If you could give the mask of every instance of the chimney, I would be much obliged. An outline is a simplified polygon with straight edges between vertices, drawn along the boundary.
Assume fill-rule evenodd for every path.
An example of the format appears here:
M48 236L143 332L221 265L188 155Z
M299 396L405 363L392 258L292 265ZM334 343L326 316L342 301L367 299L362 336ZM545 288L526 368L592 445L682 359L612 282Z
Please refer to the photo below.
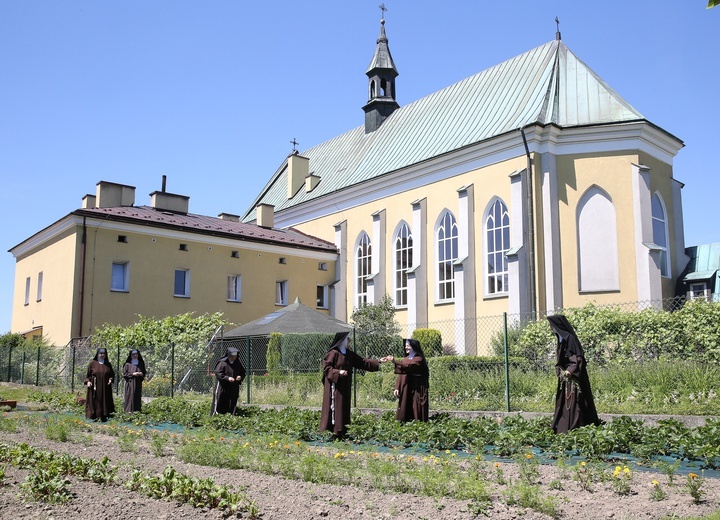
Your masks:
M82 199L82 206L80 206L84 209L95 208L96 206L96 195L88 194L86 194Z
M316 185L317 186L320 181L320 177L314 174L315 173L310 173L305 179L305 190L306 192L310 192L315 189Z
M274 205L262 203L256 207L256 221L258 226L265 228L272 228L274 224Z
M238 222L240 221L240 217L238 215L227 213L220 213L218 216L219 219L227 221Z
M290 199L295 195L304 184L309 172L309 159L295 152L288 157L288 165L287 169L288 175L288 185L287 198Z
M174 194L162 191L155 191L150 193L151 201L151 205L154 209L162 211L168 211L185 214L188 213L189 207L189 196Z
M96 186L95 207L102 208L128 206L132 206L135 201L135 187L106 181L99 181Z

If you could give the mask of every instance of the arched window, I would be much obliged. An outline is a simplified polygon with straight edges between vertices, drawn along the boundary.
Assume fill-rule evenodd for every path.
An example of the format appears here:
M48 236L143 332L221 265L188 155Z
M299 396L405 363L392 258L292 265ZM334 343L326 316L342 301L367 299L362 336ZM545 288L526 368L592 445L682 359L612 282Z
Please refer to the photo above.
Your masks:
M358 308L367 303L367 289L368 279L371 274L371 261L372 255L370 238L367 234L363 232L358 241L356 249L356 306Z
M651 207L652 219L653 241L656 245L660 247L660 268L662 277L670 277L670 260L668 252L668 230L665 206L659 193L655 193L652 198Z
M455 217L447 210L441 217L438 223L436 231L437 263L437 297L438 301L449 301L453 300L455 295L454 286L454 269L453 264L458 258L458 231Z
M598 292L619 290L619 270L616 213L612 200L606 192L597 186L591 186L581 198L578 204L577 217L579 280L579 290L583 292Z
M507 208L502 200L496 199L489 208L485 218L486 248L486 288L487 294L500 294L508 292L508 261L505 255L510 248L510 233L509 216Z
M400 226L395 236L394 245L394 281L395 305L399 307L404 307L408 305L407 296L407 271L412 265L413 260L412 256L413 240L409 226L403 222Z

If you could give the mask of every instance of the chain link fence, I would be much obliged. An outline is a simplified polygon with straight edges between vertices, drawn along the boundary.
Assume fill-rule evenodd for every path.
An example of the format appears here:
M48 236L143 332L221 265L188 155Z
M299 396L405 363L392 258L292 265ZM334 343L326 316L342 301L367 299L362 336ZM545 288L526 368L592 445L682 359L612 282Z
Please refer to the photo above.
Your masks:
M503 315L409 325L393 336L363 335L353 330L353 349L362 356L376 359L389 354L399 357L404 355L402 337L418 337L427 355L430 372L430 407L435 409L488 410L511 410L511 399L537 393L538 386L546 386L552 394L555 340L543 315ZM278 334L273 345L270 337L225 338L218 334L207 344L175 344L139 347L148 371L143 390L144 397L170 396L185 394L209 396L215 382L214 367L230 346L236 348L248 375L241 391L241 400L247 404L256 404L318 407L322 402L321 361L334 337L329 334ZM587 358L597 366L613 363L637 363L660 359L695 360L717 364L720 360L720 302L669 300L602 306L589 304L584 307L553 312L567 315L583 344ZM30 344L14 349L0 348L0 380L18 383L60 386L76 392L82 392L87 365L101 345L84 340L74 340L63 349L39 348ZM396 403L392 395L396 376L390 362L374 373L356 372L354 380L354 405L361 407L395 408ZM122 367L130 351L129 347L109 351L108 356L116 372L116 393L123 393Z

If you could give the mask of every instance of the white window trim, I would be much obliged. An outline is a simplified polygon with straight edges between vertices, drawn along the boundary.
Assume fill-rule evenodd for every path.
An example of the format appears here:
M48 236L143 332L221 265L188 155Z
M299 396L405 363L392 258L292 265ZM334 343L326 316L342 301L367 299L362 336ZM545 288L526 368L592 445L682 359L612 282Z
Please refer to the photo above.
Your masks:
M173 292L174 297L183 298L190 298L190 269L175 269L174 273L173 284ZM184 294L179 294L175 293L175 282L177 274L180 270L185 273L185 279Z
M434 235L435 261L434 267L435 271L435 304L453 303L455 300L455 279L454 264L458 259L458 255L448 260L443 260L443 264L448 261L451 267L449 280L440 280L440 239L439 235L446 217L448 215L452 218L450 240L452 240L453 235L452 231L454 230L454 238L457 242L456 249L459 249L459 232L456 218L453 213L448 210L443 210L440 215L436 223ZM445 283L451 281L452 297L448 298L440 298L440 290L441 282ZM443 238L444 241L449 239Z
M510 280L509 265L506 254L510 249L510 231L510 217L507 205L500 197L493 197L490 202L483 216L482 228L483 238L483 268L484 278L483 287L484 297L488 298L503 297L509 295L509 286ZM506 269L502 271L493 273L488 273L489 246L487 237L488 231L487 223L492 211L497 203L500 203L503 210L508 216L508 234L509 240L506 248L500 251L503 264ZM492 276L496 278L503 275L509 280L501 291L490 292L490 277ZM499 227L502 234L502 221ZM498 229L497 222L493 229ZM498 250L492 253L497 254Z
M275 304L282 306L288 306L288 281L286 280L276 281L276 300Z
M368 302L367 280L372 277L372 242L369 235L363 231L358 237L354 251L354 256L355 274L353 282L355 296L354 300L356 309ZM361 247L367 239L367 255L363 257L364 261L367 266L367 272L361 272L359 266L361 258L359 255ZM360 289L360 285L365 285L366 289L364 293Z
M707 282L703 281L704 282L696 282L689 284L688 289L687 297L691 300L699 299L703 298L709 300L711 294ZM696 287L702 290L702 295L696 293Z
M112 262L111 281L111 286L110 288L111 292L129 292L129 262ZM113 274L116 265L122 266L123 270L123 288L118 288L113 286Z
M26 279L25 288L25 293L24 304L25 306L29 305L30 299L30 295L31 277L27 277Z
M238 275L228 275L227 280L227 302L234 302L238 303L242 302L242 275L236 274ZM234 292L234 295L231 293Z
M320 309L329 309L328 294L329 294L328 287L329 286L325 285L318 284L317 286L318 288L322 288L323 291L322 302L318 302L316 297L316 307Z
M413 235L410 227L405 221L401 221L398 226L393 236L393 240L392 259L393 265L392 282L395 307L400 309L407 308L409 303L408 296L407 272L413 267ZM400 234L407 228L407 240L405 249L408 261L406 266L402 267L398 267L397 256L399 250L398 243L400 239ZM406 283L405 287L398 287L398 277L404 270ZM401 289L404 293L406 302L402 304L398 294Z
M43 271L38 272L37 283L36 301L39 302L42 300L43 284Z
M652 222L661 220L652 213L652 200L656 197L660 204L663 215L662 221L663 225L665 242L666 246L664 247L657 243L653 233L653 241L658 248L665 253L665 267L667 273L663 274L663 267L660 268L662 278L671 278L672 276L671 263L669 245L668 212L662 195L657 191L652 195L651 202L651 216ZM654 226L651 227L654 231Z

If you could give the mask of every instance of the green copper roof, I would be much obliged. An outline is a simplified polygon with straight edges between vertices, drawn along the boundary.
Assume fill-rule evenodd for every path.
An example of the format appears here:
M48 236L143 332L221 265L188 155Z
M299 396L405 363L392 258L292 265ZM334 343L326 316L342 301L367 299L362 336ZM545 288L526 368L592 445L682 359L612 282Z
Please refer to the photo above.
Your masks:
M643 120L643 116L622 98L567 48L561 40L554 40L397 109L376 131L366 134L362 125L301 153L309 159L309 171L321 178L317 187L308 193L302 188L292 199L287 199L287 178L286 163L281 166L243 217L245 221L255 220L255 206L261 202L275 206L276 212L335 192L339 190L512 131L531 123L550 124L567 127Z
M685 267L683 281L701 280L707 280L712 279L720 268L720 243L710 243L686 248L686 254L691 258L686 268Z

